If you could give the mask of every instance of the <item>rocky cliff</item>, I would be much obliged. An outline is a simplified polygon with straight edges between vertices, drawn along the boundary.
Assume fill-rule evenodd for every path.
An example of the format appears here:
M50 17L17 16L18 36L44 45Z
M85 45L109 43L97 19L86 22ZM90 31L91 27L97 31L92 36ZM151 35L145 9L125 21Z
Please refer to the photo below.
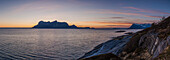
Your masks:
M137 59L151 60L156 59L154 60L165 59L170 59L170 27L170 17L167 17L167 18L157 23L153 23L151 27L145 29L136 33L129 35L121 36L114 39L101 44L96 47L91 51L87 53L82 57L79 59L86 60L103 60L118 59L125 60L129 59L132 60ZM105 57L108 56L110 57ZM111 55L112 54L114 55Z

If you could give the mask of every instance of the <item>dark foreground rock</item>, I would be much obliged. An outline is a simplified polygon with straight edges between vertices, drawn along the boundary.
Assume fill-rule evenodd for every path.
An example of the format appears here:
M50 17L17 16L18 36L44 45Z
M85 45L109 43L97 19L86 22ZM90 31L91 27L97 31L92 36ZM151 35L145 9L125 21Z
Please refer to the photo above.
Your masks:
M101 60L97 58L102 58L104 59L103 60L108 60L119 58L123 60L142 60L140 59L147 60L166 60L170 59L170 27L170 17L167 17L167 18L157 23L152 24L152 26L136 33L130 35L126 35L122 37L122 36L112 40L106 42L101 44L96 47L91 51L87 53L82 57L79 59L94 60ZM111 56L106 54L113 54L117 56L117 57L110 57ZM103 57L104 56L110 56L108 57ZM90 59L93 58L94 58L95 56L95 59Z
M97 46L91 51L87 53L79 59L86 58L88 58L94 56L102 54L106 54L111 53L115 55L117 55L122 52L123 48L128 41L129 41L132 36L133 35L122 35L124 36L120 36L108 41Z
M117 56L111 53L106 53L108 54L104 54L93 56L88 58L80 59L83 60L120 60L122 59Z
M121 31L116 31L116 33L122 32L126 32L127 31L119 30Z
M126 32L128 33L124 33L127 34L133 34L133 32Z

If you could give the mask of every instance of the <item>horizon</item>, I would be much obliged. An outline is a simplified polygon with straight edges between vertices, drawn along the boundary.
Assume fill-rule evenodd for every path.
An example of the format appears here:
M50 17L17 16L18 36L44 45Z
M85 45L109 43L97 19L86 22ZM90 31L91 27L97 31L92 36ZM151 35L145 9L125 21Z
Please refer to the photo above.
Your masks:
M126 0L122 1L118 0L106 0L108 1L100 0L1 0L0 3L0 9L1 7L0 14L0 28L30 28L37 24L38 22L42 20L45 21L52 21L56 20L60 22L66 22L70 25L74 25L73 24L79 27L83 27L106 28L126 28L130 27L133 23L143 24L144 23L151 23L159 21L163 16L170 16L170 7L169 9L170 1L168 0L143 0L139 1L131 0Z

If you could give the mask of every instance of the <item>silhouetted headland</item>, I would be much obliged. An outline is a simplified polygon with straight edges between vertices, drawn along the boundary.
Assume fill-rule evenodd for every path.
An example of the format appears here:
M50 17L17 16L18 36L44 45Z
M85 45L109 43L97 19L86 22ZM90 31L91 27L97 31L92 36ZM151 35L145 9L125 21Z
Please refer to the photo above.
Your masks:
M92 29L89 27L78 27L75 25L71 25L69 26L67 22L59 22L56 20L52 22L48 21L49 22L39 21L39 23L33 27L31 28L56 28L69 29Z

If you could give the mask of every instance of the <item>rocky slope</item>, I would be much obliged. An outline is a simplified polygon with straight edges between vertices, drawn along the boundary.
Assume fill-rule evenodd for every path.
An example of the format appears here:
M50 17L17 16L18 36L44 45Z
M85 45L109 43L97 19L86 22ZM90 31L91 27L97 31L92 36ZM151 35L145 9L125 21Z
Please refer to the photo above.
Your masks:
M138 59L150 60L155 59L155 60L166 59L170 59L170 47L169 49L170 43L170 17L167 17L167 18L157 23L153 23L151 27L145 29L136 33L130 35L122 36L116 38L107 42L101 44L96 47L91 51L87 53L82 57L79 59L90 60L103 60L118 59L120 58L122 60L133 59L131 60ZM110 57L105 57L108 56Z
M126 43L130 40L131 36L129 35L123 35L125 36L120 36L116 38L115 38L112 40L110 40L97 46L91 51L87 53L82 57L80 58L86 58L98 55L103 54L112 53L116 55L117 55L122 51L122 47L124 47Z

